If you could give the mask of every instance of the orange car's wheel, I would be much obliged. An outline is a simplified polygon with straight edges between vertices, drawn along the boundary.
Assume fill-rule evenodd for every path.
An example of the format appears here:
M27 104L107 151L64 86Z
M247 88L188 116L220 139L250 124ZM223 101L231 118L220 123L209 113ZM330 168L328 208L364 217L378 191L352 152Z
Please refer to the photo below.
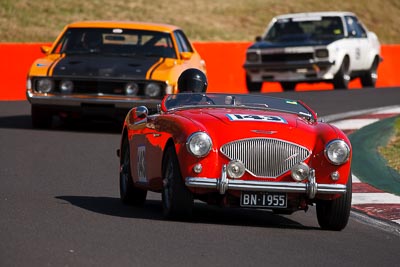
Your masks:
M322 229L339 231L345 228L346 224L347 225L350 214L351 207L352 193L352 184L351 171L348 179L346 193L338 198L333 200L318 200L316 204L317 217L319 225Z
M188 218L192 214L193 204L193 196L192 194L185 185L181 175L178 159L175 150L173 146L169 146L165 151L165 155L163 161L163 181L162 198L163 212L165 217L169 219L183 219Z
M33 128L38 128L42 129L46 128L50 128L52 123L52 113L48 110L39 106L33 105L31 107L31 116L32 124Z
M136 206L144 204L147 195L147 191L138 188L134 186L133 180L131 175L130 160L130 156L129 143L126 137L123 142L121 154L120 173L119 186L120 184L120 197L121 201L125 204L132 205L136 205Z

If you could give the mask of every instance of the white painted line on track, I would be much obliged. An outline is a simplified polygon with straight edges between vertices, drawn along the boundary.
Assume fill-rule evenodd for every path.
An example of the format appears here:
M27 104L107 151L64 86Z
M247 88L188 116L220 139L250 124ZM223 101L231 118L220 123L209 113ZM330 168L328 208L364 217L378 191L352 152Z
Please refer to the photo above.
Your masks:
M343 120L335 122L329 123L333 125L334 125L340 129L343 130L354 130L359 129L368 125L376 122L380 120L379 119L373 118L369 119L351 119Z
M394 107L396 108L391 108L383 110L378 111L371 114L386 114L399 113L400 115L400 107Z
M396 195L388 193L352 193L352 205L363 204L400 204L400 197Z
M364 204L367 208L375 206L377 208L379 204L387 205L400 204L400 196L384 192L380 193L370 193L366 192L360 193L356 193L352 192L352 205L357 209L363 210L362 208L355 206ZM342 113L342 116L327 116L329 117L331 122L330 123L342 130L355 131L370 124L374 123L380 120L380 118L358 118L352 119L348 115L347 118ZM354 113L353 116L369 114L373 115L396 114L400 115L400 105L382 108L374 110L370 110L370 112L364 112ZM364 183L356 176L352 174L352 180L353 184ZM400 225L400 220L398 217L391 220L387 219L394 223ZM400 234L399 230L397 227L395 230L396 234ZM353 216L358 213L352 212ZM336 122L332 122L332 120L336 120ZM342 120L337 120L342 117ZM385 226L384 229L388 229Z
M352 175L352 183L361 183L361 181L358 177L353 174Z

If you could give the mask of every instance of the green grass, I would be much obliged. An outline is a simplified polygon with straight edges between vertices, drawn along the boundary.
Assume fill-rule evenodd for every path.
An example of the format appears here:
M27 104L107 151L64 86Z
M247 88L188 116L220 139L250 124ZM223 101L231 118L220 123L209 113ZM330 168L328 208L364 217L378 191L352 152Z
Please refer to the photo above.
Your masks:
M400 172L400 117L398 117L395 121L393 132L393 134L387 145L384 147L380 147L378 148L378 152L385 158L389 166L390 167Z
M192 41L253 41L255 36L261 34L273 16L284 13L312 11L336 11L341 10L355 12L368 28L377 33L382 44L400 44L400 0L338 0L334 1L302 0L192 0L185 1L177 0L144 0L126 1L92 0L85 1L79 0L53 0L43 1L21 0L0 0L0 42L52 42L65 25L71 22L81 20L126 20L147 21L174 24L182 27Z

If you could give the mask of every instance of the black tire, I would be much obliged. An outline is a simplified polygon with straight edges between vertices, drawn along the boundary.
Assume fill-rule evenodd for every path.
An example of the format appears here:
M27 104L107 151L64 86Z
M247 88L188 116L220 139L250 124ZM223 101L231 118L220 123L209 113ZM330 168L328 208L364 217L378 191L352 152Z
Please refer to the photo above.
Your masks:
M321 228L325 230L330 230L339 231L345 228L346 224L347 225L350 214L351 207L352 193L352 184L351 171L347 183L347 189L345 194L333 200L321 200L317 201L316 206L317 216L318 222Z
M283 90L286 91L294 91L297 84L296 82L282 82L280 83Z
M126 137L123 142L121 153L119 186L120 188L120 198L123 203L128 205L132 205L139 206L145 204L147 194L147 190L140 189L134 186L133 180L131 175L130 158L130 154L129 143Z
M261 82L252 82L249 76L250 75L246 75L246 84L247 88L250 93L255 92L261 92L262 87L263 83Z
M52 114L49 110L39 106L32 105L31 108L31 115L32 127L34 128L43 129L50 128L52 124Z
M379 63L379 59L377 58L375 58L369 70L364 74L360 77L361 81L362 87L370 87L374 88L375 87L378 76L377 71Z
M189 218L192 214L193 206L193 196L192 194L185 185L182 177L180 171L179 164L174 147L170 146L165 150L165 155L163 161L163 180L162 199L163 213L166 219L185 219Z
M333 80L333 84L335 89L348 89L348 85L350 81L351 77L350 78L350 73L349 69L350 65L350 61L348 57L345 57L338 71L335 75Z

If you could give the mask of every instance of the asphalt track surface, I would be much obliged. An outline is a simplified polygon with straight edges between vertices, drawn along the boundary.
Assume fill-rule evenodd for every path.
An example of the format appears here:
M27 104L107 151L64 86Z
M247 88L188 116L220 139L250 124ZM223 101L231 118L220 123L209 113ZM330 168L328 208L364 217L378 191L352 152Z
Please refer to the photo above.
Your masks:
M119 200L118 181L118 160L115 151L119 144L120 125L106 122L78 123L70 125L58 121L50 130L35 130L31 128L29 103L25 101L6 102L2 101L0 108L0 266L207 266L397 266L400 260L400 230L392 225L352 212L348 226L341 232L323 231L318 226L314 207L307 212L297 212L289 216L275 215L268 211L258 210L222 209L197 203L193 220L188 222L165 221L161 214L160 194L150 194L144 207L138 208L123 206ZM270 95L303 100L322 116L385 106L398 105L400 101L400 88L387 89L371 89L340 91L322 91L274 93Z

